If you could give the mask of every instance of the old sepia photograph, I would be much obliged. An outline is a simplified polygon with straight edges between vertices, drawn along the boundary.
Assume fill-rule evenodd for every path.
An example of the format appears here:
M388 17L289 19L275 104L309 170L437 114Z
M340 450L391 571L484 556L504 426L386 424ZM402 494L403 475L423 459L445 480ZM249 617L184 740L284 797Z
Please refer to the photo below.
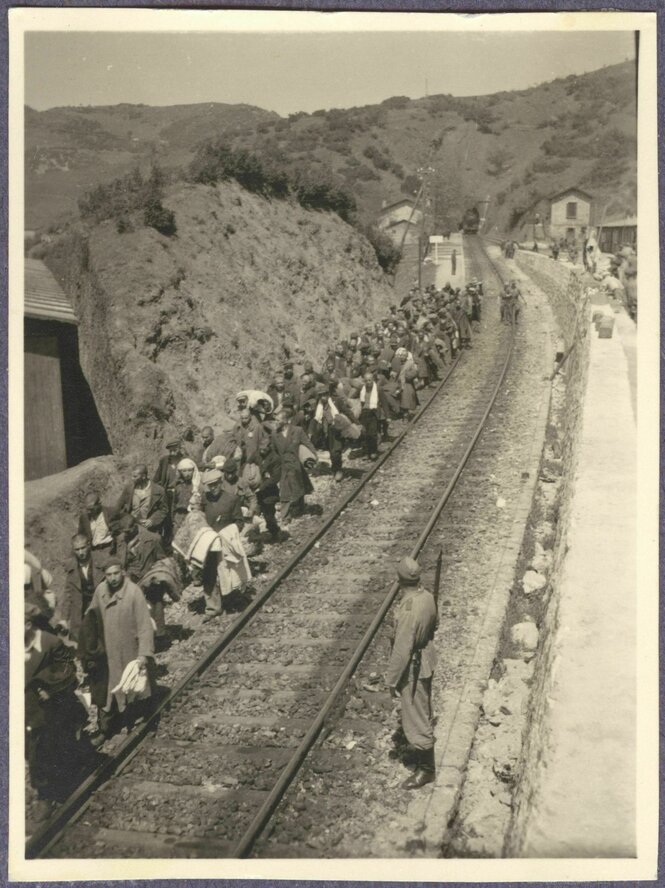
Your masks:
M26 9L11 13L9 377L10 381L11 877L29 880L255 876L360 879L655 878L658 813L658 260L655 15L648 13L492 14L205 12ZM22 550L24 600L15 597Z

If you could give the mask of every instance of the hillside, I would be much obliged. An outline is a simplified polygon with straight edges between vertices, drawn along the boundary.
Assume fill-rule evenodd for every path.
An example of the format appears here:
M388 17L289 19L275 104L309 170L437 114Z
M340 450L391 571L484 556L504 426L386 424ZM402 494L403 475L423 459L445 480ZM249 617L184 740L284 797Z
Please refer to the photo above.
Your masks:
M158 107L124 104L114 106L55 108L40 112L27 107L25 111L25 175L26 229L43 228L78 216L77 201L88 190L98 184L127 173L137 166L145 171L155 160L167 169L180 169L190 161L195 146L205 139L232 134L238 129L253 127L278 115L252 106L205 103L205 104Z
M58 222L75 207L77 198L89 185L127 172L133 165L157 159L167 169L183 168L193 158L200 141L222 137L234 147L243 147L288 170L315 179L328 178L355 196L361 218L370 219L386 199L390 202L419 188L418 168L429 167L430 211L434 227L456 225L465 207L489 195L488 229L506 231L543 197L574 184L593 193L599 212L606 206L608 214L636 211L635 65L624 63L583 75L564 78L526 90L470 98L436 95L415 100L395 96L378 105L294 114L286 118L246 106L203 105L159 108L125 105L114 108L54 109L44 112L29 111L26 118L27 226L34 227Z
M153 459L163 451L164 440L188 428L211 424L219 430L229 425L235 409L234 395L243 388L264 386L286 358L322 362L329 346L363 322L383 315L394 296L368 242L335 214L309 211L288 200L269 200L244 190L236 183L209 185L178 183L167 190L162 203L175 214L177 233L169 238L144 224L138 213L124 218L122 227L115 220L73 227L51 246L45 260L71 298L80 321L79 334L81 362L115 455Z

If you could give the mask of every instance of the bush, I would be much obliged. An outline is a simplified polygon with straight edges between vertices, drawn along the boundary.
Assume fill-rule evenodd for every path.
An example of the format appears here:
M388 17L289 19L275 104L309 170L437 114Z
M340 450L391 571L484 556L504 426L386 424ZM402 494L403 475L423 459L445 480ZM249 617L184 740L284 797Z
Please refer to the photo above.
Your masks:
M390 169L391 165L390 158L382 154L382 153L376 146L368 145L363 151L363 155L372 161L373 164L377 169L386 170Z
M356 211L355 201L328 179L317 176L310 167L302 170L294 177L268 159L250 153L244 149L234 150L222 141L202 145L190 165L189 174L193 181L206 184L232 179L238 182L245 189L269 198L285 199L292 195L305 208L328 210L335 212L345 221L349 221ZM369 167L358 167L366 172L359 174L359 178L376 177Z
M267 197L284 198L289 195L289 180L285 172L274 167L269 163L243 149L235 150L222 142L206 144L200 148L190 166L189 172L192 180L204 184L213 184L221 180L234 179L247 190Z
M374 249L378 263L385 272L389 274L393 273L397 266L400 260L400 252L393 242L390 237L374 225L370 225L363 228L362 232L370 243Z
M509 168L512 160L512 155L506 148L498 147L489 152L487 157L488 165L487 171L490 175L495 176L503 173Z
M152 200L146 207L144 213L144 224L155 229L160 233L166 236L173 236L177 230L174 213L163 207L160 200Z
M529 165L529 169L534 173L551 173L556 174L564 171L569 166L568 161L562 158L550 157L540 157L542 158L537 158Z
M142 211L144 224L168 235L174 234L176 230L174 214L163 207L161 203L166 176L158 166L154 165L148 180L144 179L139 169L135 169L129 174L98 186L87 193L79 200L79 210L81 218L96 221L115 220L117 232L122 233L133 230L130 215Z
M301 206L308 209L332 210L345 221L349 222L356 212L356 204L354 199L349 195L329 182L308 180L304 177L295 183L294 193Z

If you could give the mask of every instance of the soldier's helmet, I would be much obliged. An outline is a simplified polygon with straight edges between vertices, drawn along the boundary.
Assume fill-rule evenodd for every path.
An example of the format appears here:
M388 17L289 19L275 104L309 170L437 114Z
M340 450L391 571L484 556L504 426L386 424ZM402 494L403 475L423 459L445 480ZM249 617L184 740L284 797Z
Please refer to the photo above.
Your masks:
M405 583L415 584L419 581L421 573L419 565L417 561L409 557L404 557L399 563L397 567L397 573L400 580Z

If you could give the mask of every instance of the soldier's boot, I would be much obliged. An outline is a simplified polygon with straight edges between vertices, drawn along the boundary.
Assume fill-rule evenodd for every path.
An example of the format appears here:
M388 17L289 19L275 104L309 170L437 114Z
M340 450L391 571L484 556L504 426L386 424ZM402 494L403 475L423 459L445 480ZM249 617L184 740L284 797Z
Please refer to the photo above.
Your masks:
M435 769L434 748L420 752L420 758L417 770L408 778L403 782L402 787L408 790L418 789L435 781Z

